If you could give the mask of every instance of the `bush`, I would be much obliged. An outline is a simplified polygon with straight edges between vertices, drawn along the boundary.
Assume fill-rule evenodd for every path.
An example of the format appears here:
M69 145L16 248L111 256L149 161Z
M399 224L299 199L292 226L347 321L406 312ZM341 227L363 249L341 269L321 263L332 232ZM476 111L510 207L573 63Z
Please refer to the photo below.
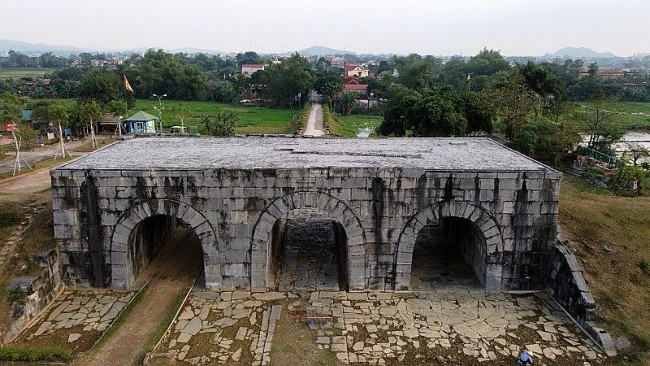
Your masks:
M5 207L1 207L0 218L0 228L3 227L7 227L15 225L19 223L20 223L20 217L14 212L9 211L5 211Z
M31 363L36 362L68 362L72 361L72 353L65 349L58 347L45 347L41 348L33 347L24 348L8 347L0 347L0 362L27 362Z
M650 265L648 261L644 259L639 262L639 267L643 273L650 274Z

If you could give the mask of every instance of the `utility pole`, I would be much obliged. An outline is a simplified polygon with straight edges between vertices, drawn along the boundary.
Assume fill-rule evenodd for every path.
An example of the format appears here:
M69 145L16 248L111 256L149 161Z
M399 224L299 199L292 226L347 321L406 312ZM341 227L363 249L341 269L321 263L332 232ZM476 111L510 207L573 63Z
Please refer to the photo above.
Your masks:
M153 94L153 96L158 98L159 102L159 106L157 107L154 106L154 110L155 108L158 112L159 116L159 123L160 133L162 136L163 131L162 122L162 111L165 109L163 105L162 104L162 99L163 97L167 97L167 94L160 95L160 96L156 94Z

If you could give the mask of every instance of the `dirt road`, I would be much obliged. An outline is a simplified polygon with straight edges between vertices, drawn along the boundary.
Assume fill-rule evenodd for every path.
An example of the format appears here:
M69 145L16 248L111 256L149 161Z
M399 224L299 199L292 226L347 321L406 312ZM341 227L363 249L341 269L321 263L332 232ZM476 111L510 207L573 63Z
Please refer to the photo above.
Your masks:
M49 159L53 159L57 151L58 145L54 144L55 145L47 145L38 147L31 151L20 151L21 161L21 169L28 170L30 169L23 163L26 161L31 165L37 162ZM0 161L0 174L10 174L14 171L15 157L15 152L10 152L8 157ZM73 141L66 143L66 149L75 157L82 155L71 151L76 148L77 148L87 142L84 140L79 140L77 141Z
M202 264L202 253L199 239L191 229L179 228L173 235L163 250L145 270L140 275L137 282L149 281L142 299L127 317L121 326L100 349L91 354L82 356L73 361L72 365L131 365L137 362L144 346L150 336L156 328L176 296L182 291L188 291L196 275Z
M32 194L46 189L51 186L50 170L62 164L68 162L63 160L60 164L51 167L38 169L32 172L18 176L5 179L0 182L0 192L7 194Z

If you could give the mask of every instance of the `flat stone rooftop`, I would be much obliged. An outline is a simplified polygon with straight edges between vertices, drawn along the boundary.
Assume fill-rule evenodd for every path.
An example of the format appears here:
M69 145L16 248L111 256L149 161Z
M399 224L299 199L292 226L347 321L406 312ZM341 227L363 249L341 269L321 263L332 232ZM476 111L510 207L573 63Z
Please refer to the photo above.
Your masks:
M57 169L148 170L197 170L221 168L228 169L281 169L334 167L351 168L420 168L428 170L459 171L553 171L549 167L503 146L488 138L405 138L355 139L268 137L148 137L131 139L118 142L67 164Z

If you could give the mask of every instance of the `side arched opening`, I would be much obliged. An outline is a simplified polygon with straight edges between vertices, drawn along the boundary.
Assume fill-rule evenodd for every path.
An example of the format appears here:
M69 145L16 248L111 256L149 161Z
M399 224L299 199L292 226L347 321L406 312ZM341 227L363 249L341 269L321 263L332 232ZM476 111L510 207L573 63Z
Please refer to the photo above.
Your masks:
M477 281L486 291L495 292L501 291L503 243L498 225L490 213L483 208L469 203L452 201L443 201L422 210L411 218L400 235L395 261L395 290L426 290L444 286L470 286Z
M199 284L203 284L208 288L220 288L219 264L216 260L217 251L214 232L210 224L202 214L186 204L171 200L157 199L137 204L126 211L118 221L113 231L110 254L111 286L116 289L128 289L144 271L169 270L170 276L181 277L185 274L193 278L199 271L203 271L203 276L199 278Z
M425 225L418 234L414 245L411 275L411 289L418 291L426 291L457 287L470 288L480 288L485 283L485 241L482 235L471 221L463 218L453 217L443 217L437 225Z
M136 225L129 236L127 258L128 271L132 276L131 284L138 284L138 278L144 273L151 275L157 272L161 276L172 277L180 281L192 281L199 271L203 272L203 253L201 247L201 242L196 232L185 223L175 217L166 215L154 215L143 220ZM202 275L198 285L205 286L205 279Z

